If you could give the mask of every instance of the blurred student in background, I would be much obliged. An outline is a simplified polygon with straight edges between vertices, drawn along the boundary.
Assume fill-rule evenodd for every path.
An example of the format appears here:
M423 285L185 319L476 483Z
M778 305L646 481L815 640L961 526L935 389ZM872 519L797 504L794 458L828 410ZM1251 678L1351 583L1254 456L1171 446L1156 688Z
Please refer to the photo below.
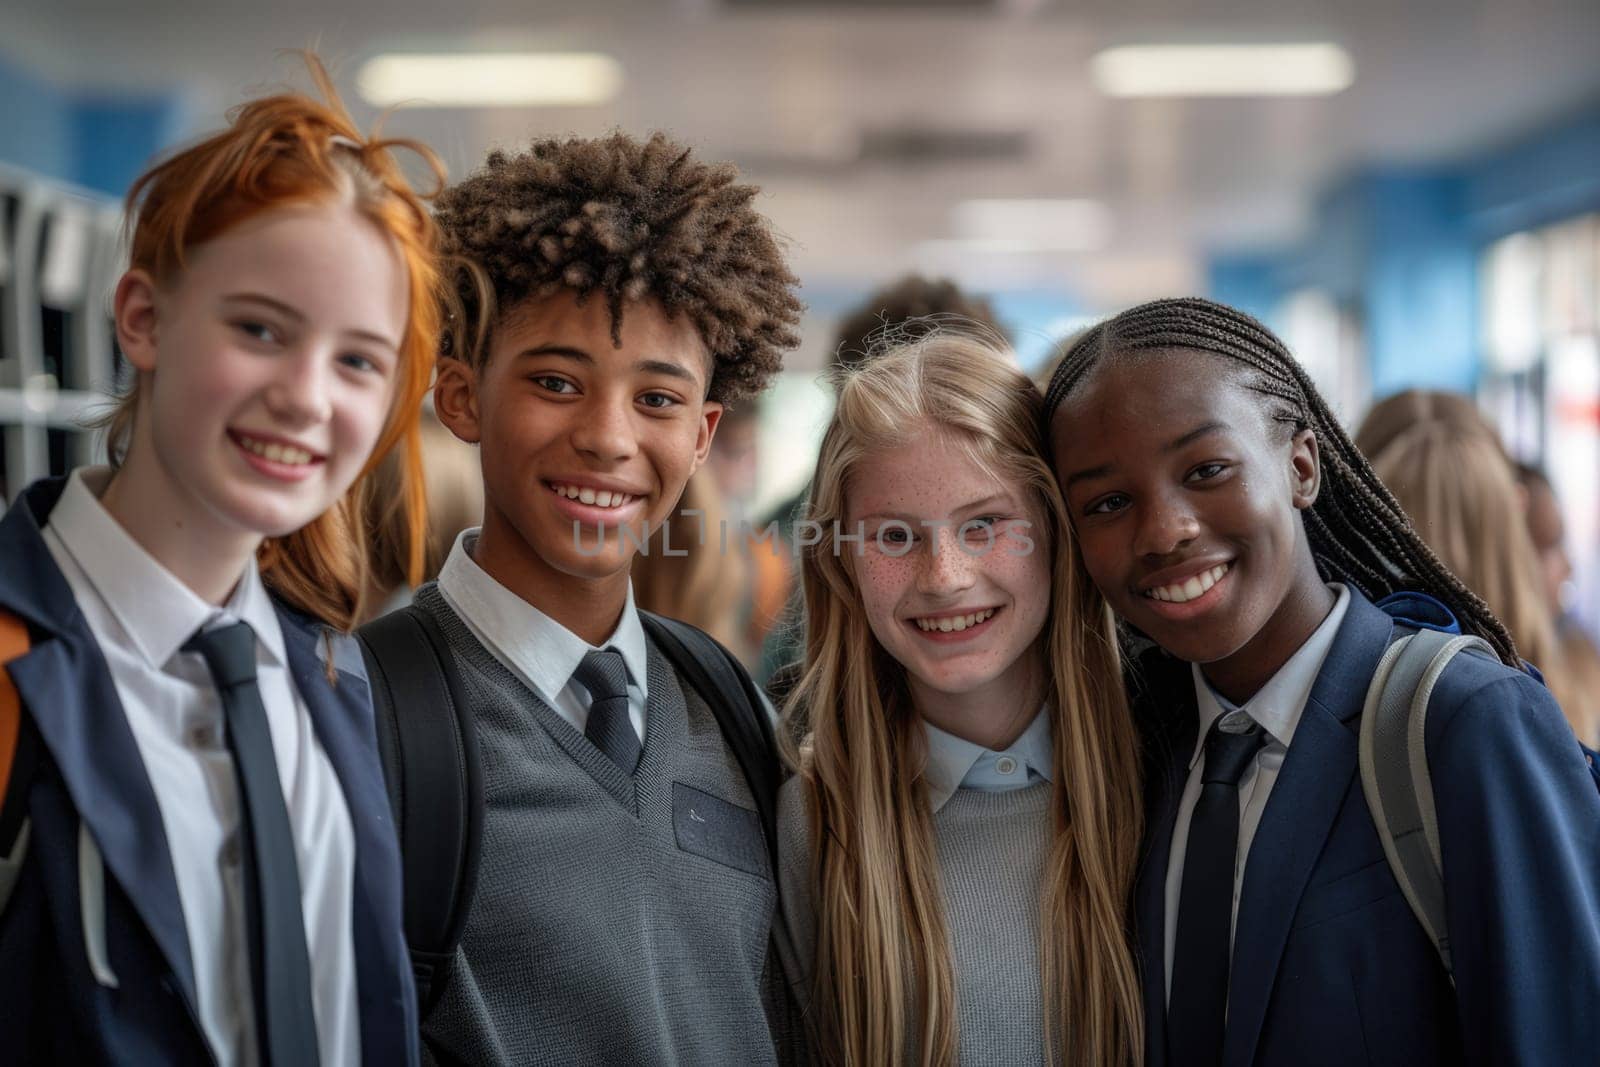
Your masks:
M1539 558L1547 602L1556 620L1556 638L1568 677L1568 699L1572 706L1563 705L1585 745L1591 749L1600 748L1600 653L1591 636L1567 609L1566 595L1573 568L1565 547L1565 525L1559 502L1549 481L1540 469L1519 463L1515 468L1518 481L1526 494L1528 529Z
M399 456L391 453L371 475L362 509L370 559L370 582L362 623L409 603L414 587L436 578L459 532L482 522L483 492L476 451L445 429L430 411L421 416L421 478L426 487L427 505L426 532L420 577L414 582L409 577L405 538L406 518L398 504L403 498L404 469Z
M638 608L690 623L710 634L746 663L755 653L745 630L752 601L751 561L746 550L737 542L742 530L724 503L715 478L704 468L690 476L675 510L664 523L652 529L632 568L633 593Z
M1522 492L1499 437L1468 398L1457 394L1412 389L1383 400L1370 411L1354 440L1430 549L1508 627L1521 657L1538 668L1582 742L1593 746L1592 723L1584 716L1556 636L1556 618L1547 594L1539 556L1529 532Z
M737 627L724 642L737 653L748 668L757 668L763 641L780 618L794 580L794 561L788 545L782 538L766 537L751 515L749 507L758 487L760 451L759 444L762 405L759 399L753 399L725 411L704 472L714 483L726 513L728 550L740 557L738 562L730 561L724 570L724 581L743 583L730 594L738 598ZM688 621L696 621L686 615L675 615ZM720 637L714 628L702 626ZM724 544L719 532L716 543Z

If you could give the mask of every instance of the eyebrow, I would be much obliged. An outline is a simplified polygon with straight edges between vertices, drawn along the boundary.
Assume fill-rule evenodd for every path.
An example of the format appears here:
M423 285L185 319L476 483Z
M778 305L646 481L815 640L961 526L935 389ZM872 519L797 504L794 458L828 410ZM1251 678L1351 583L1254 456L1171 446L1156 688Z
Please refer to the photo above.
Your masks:
M576 347L556 344L545 344L518 353L518 359L546 356L554 356L589 366L595 365L595 360L590 354ZM680 364L666 360L652 359L642 359L633 364L633 370L641 372L654 373L679 379L698 386L699 380L692 372Z
M251 292L227 293L223 298L224 303L252 303L266 307L297 324L303 324L306 320L306 315L291 305L263 294ZM399 346L397 342L373 331L359 328L352 328L342 331L349 336L379 344L391 350L398 351Z
M975 511L999 504L1015 505L1015 502L1008 493L1000 492L967 502L952 509L950 514L958 514ZM864 522L877 519L890 519L914 523L920 520L920 516L913 516L890 512L881 512L861 516L859 521Z
M1211 421L1194 428L1162 446L1161 451L1166 454L1177 451L1214 432L1228 428L1223 422ZM1105 477L1112 472L1112 465L1108 464L1079 471L1068 476L1064 484L1064 492L1070 491L1073 487L1082 482Z

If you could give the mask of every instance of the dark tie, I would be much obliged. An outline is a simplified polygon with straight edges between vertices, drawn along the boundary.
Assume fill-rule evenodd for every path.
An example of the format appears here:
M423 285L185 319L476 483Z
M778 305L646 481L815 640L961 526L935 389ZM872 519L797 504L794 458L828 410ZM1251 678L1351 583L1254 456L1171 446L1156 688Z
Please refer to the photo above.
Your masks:
M626 665L620 652L608 649L588 652L575 671L574 678L590 693L591 705L584 733L593 744L627 774L632 775L640 758L641 745L629 717Z
M1176 1067L1213 1067L1221 1062L1229 978L1232 910L1240 816L1237 782L1267 737L1255 723L1244 733L1226 733L1219 718L1206 737L1201 791L1190 821L1181 885L1168 1012L1169 1060Z
M247 624L240 622L197 634L183 648L203 655L222 700L228 744L237 774L241 802L239 831L245 845L243 881L259 1045L263 1064L286 1067L317 1064L319 1056L311 992L311 978L295 849L264 707L256 681L254 633Z

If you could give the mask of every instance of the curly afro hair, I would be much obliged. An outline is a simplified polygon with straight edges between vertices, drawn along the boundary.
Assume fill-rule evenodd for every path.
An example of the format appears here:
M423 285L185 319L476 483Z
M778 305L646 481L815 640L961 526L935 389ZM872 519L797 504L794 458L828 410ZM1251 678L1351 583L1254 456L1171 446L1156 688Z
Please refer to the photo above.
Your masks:
M910 273L874 292L862 304L851 310L840 324L832 357L836 366L850 368L885 349L886 343L910 342L949 324L978 329L1008 346L1012 341L988 299L967 292L948 279L933 279Z
M643 142L617 131L603 138L539 139L520 155L494 151L481 170L447 190L438 200L438 218L452 251L477 266L479 277L463 270L457 284L465 318L456 338L475 337L465 348L474 362L482 360L498 311L568 289L582 301L598 293L608 302L614 343L619 344L625 303L654 298L669 316L688 315L714 359L708 399L726 403L759 393L781 365L783 353L798 344L798 280L790 271L769 222L751 205L758 188L738 182L734 165L698 162L689 149L658 132Z

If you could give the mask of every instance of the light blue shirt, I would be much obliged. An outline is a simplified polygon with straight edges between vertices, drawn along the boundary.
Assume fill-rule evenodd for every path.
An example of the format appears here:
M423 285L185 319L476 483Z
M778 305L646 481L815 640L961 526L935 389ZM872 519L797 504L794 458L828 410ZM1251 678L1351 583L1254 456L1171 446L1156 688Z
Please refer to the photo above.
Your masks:
M931 810L937 813L958 789L1000 792L1027 787L1039 781L1052 781L1052 734L1048 708L1041 708L1025 731L1005 750L997 752L951 734L924 721L928 746L928 761L924 776Z

